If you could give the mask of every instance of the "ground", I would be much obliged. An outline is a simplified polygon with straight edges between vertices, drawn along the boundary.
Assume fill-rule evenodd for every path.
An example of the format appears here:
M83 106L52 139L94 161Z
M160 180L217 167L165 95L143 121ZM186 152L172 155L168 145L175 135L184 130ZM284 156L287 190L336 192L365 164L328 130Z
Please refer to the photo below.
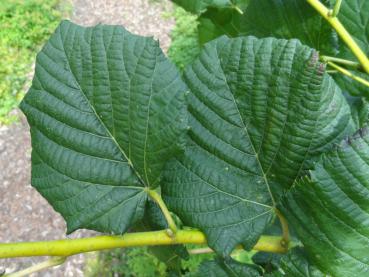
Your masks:
M7 126L0 126L0 242L10 242L61 239L66 237L65 233L66 227L64 221L38 193L30 186L30 161L31 151L29 131L28 125L24 117L20 116L20 122ZM128 30L134 33L147 36L153 36L160 41L161 46L166 52L170 43L169 33L174 24L173 20L167 19L162 15L171 11L171 4L167 1L139 0L72 0L73 11L70 19L76 23L84 25L93 25L100 23L124 25ZM72 257L63 266L42 272L31 276L83 276L84 255L77 255ZM20 258L0 260L0 273L3 267L8 273L27 267L46 258ZM94 235L92 231L81 230L67 237L80 237ZM18 110L13 112L20 113Z

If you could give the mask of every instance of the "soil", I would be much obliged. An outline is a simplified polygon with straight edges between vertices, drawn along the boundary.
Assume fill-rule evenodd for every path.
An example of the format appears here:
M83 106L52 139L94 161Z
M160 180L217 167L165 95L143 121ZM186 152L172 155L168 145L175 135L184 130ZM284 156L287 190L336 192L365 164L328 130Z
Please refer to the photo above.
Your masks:
M20 122L7 126L0 126L0 242L12 242L61 239L82 237L94 235L93 231L79 230L69 236L65 236L66 226L61 216L53 210L51 206L38 193L30 184L30 168L31 147L28 123L17 109L15 113L20 114ZM72 0L73 11L71 21L83 25L94 25L99 23L124 25L126 29L134 33L147 36L153 36L160 41L161 47L166 51L170 44L169 34L174 24L173 20L163 18L171 11L172 5L166 0L159 1L139 0ZM85 255L76 255L69 258L67 262L60 266L31 275L32 276L84 276L83 271L85 260ZM33 258L0 259L0 275L2 269L9 273L23 269L46 259L44 258L37 257Z

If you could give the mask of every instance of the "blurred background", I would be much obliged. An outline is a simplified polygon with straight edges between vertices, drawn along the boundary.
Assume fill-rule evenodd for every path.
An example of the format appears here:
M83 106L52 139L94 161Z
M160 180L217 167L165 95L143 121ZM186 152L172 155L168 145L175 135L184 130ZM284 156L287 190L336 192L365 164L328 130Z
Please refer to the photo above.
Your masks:
M62 19L69 19L81 25L94 25L98 23L120 24L133 33L154 37L159 40L162 48L174 63L181 69L196 56L199 50L196 31L196 17L175 6L167 0L21 0L0 0L0 242L10 242L59 239L65 238L66 227L64 221L30 185L30 158L31 150L28 124L17 107L30 85L33 75L36 54ZM64 265L42 272L31 276L136 276L140 277L165 276L165 265L151 255L143 248L118 250L72 256ZM46 259L44 258L0 259L0 272L5 269L7 273L19 270ZM204 259L211 258L211 254L193 256L182 265L184 270L194 268ZM73 238L94 235L92 231L80 230L69 236Z

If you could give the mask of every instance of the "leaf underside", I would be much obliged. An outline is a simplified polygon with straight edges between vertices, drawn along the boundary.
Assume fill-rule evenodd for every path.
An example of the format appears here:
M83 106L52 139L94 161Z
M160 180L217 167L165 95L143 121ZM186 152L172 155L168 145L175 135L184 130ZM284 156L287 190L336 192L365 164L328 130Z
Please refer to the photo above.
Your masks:
M343 141L339 147L330 153L324 154L319 162L315 166L314 170L310 171L310 176L298 181L294 187L283 199L281 207L305 248L312 261L325 272L337 277L352 276L368 276L369 272L368 244L369 239L369 131L366 127L361 129L353 136Z
M185 71L184 78L190 90L189 103L189 122L188 143L184 155L180 155L167 166L162 187L162 194L169 208L179 215L185 224L200 229L207 234L208 244L222 256L228 256L237 244L242 244L247 248L251 248L274 217L274 208L273 197L276 202L283 190L289 188L297 177L301 175L309 160L324 151L348 133L353 132L353 125L349 107L340 90L329 76L324 73L324 68L318 61L317 52L300 44L297 40L259 39L248 37L231 39L223 37L206 45L199 58Z
M251 35L261 38L270 36L272 37L288 39L299 39L302 43L318 50L325 54L334 54L338 52L338 37L327 22L304 0L251 0L243 14L240 14L233 10L219 9L211 9L200 17L199 34L200 42L204 43L217 37L222 34L225 34L232 37Z
M21 104L21 109L25 114L31 127L32 143L32 184L66 220L69 233L81 227L104 232L122 233L143 217L147 196L145 189L156 187L159 183L162 169L166 161L181 150L186 126L185 87L176 69L164 56L155 40L130 34L123 27L102 25L85 28L64 20L59 26L37 57L35 74L32 86Z

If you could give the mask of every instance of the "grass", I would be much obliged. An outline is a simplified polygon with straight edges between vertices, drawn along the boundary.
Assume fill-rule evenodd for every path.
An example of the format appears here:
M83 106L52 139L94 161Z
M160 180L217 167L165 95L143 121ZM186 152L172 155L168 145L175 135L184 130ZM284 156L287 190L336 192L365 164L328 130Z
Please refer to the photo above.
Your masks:
M59 5L59 0L1 0L0 7L0 105L0 124L7 124L16 120L16 116L9 114L18 104L23 97L25 92L25 88L29 86L30 80L30 73L33 71L32 66L34 62L36 54L45 40L47 39L57 26L66 10L63 11Z
M173 13L164 16L170 16L175 18L176 24L170 35L172 41L170 47L168 51L168 56L175 65L182 70L197 57L200 51L200 46L198 41L197 24L197 16L196 16L186 11L179 6L175 6Z

